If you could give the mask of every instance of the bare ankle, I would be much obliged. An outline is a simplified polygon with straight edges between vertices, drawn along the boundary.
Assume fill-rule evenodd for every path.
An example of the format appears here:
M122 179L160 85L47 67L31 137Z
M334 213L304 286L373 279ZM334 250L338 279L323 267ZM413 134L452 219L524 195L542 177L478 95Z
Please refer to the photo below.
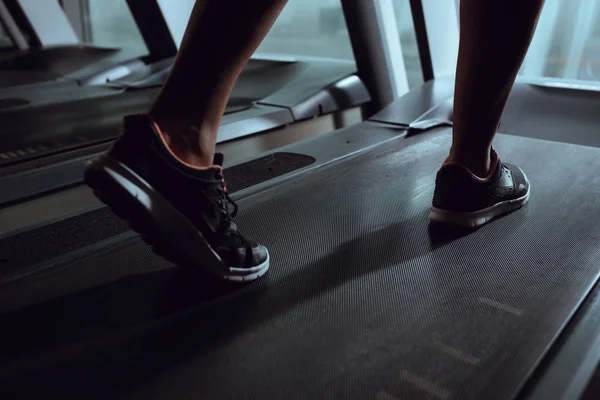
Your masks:
M458 154L451 151L449 157L445 160L444 164L452 163L456 163L461 165L468 169L472 173L478 177L485 178L489 174L491 166L491 161L490 156L488 151L487 157L482 157L478 158L471 156L461 156L461 154Z
M164 136L164 143L174 157L184 164L191 167L203 169L213 166L214 152L206 152L200 147L191 143L179 135L168 136L168 134Z
M163 142L172 155L184 164L194 168L206 168L213 166L214 150L214 145L211 138L217 136L211 132L204 132L199 129L170 122L152 117L155 122L158 132Z

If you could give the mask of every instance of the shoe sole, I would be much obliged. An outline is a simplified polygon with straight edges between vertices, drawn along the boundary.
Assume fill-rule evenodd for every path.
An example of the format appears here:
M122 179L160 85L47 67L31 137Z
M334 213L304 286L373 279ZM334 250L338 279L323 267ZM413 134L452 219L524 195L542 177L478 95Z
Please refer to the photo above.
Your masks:
M519 198L499 203L484 209L474 212L454 212L432 207L429 218L432 223L454 226L460 228L469 228L471 229L480 227L494 219L519 209L525 205L529 199L531 190L531 186L526 176L528 187L527 194Z
M270 257L267 251L267 260L254 268L234 268L225 264L220 257L212 248L197 228L179 211L134 171L109 155L103 155L87 163L84 174L85 181L99 200L111 208L114 214L128 223L157 254L176 265L202 269L221 279L239 282L246 282L256 280L265 274L269 268Z

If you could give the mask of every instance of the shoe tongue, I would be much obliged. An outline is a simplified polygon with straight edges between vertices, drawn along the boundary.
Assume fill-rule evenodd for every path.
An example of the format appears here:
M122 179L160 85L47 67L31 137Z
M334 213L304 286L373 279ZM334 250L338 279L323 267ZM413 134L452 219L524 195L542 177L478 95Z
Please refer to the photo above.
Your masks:
M213 164L218 166L221 167L223 166L224 159L224 155L221 153L215 153L214 158Z
M230 221L224 221L223 226L222 224L223 233L235 234L238 232L238 228L234 221L228 220Z

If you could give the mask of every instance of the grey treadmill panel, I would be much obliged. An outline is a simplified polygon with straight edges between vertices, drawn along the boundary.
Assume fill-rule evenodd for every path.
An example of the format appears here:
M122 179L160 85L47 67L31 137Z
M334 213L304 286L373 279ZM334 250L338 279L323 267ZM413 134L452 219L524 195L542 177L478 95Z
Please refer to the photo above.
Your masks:
M261 104L286 107L290 108L296 120L300 120L342 109L353 107L366 103L371 99L363 82L356 75L356 66L354 62L342 60L330 60L308 59L303 63L297 64L301 71L294 80L289 82L278 91L260 100Z
M97 152L93 154L75 158L71 157L63 162L54 162L47 167L31 169L28 165L24 171L17 173L0 171L0 207L53 191L82 183L83 175L83 167L87 161L97 156ZM250 108L240 107L228 107L229 111L234 111L223 116L216 143L219 143L286 125L295 122L289 109L256 105ZM121 115L118 119L112 118L105 130L114 129L114 135L118 132ZM11 152L17 158L22 159L27 156L34 157L36 152L29 154L22 149L23 155ZM106 141L100 141L98 146L106 147L110 144ZM8 153L0 153L0 158L8 157ZM0 159L0 163L12 161L7 158L6 160ZM72 146L76 148L79 143L75 142ZM34 151L34 147L29 150Z
M368 119L372 121L396 124L404 126L408 126L416 120L432 109L447 101L449 98L453 97L454 91L454 77L449 76L430 81L412 90L401 98L404 104L410 103L410 106L396 107L393 103L378 113Z
M143 112L149 108L160 88L134 90L123 93L123 89L110 84L108 87L91 87L73 91L67 90L56 93L49 89L40 93L36 101L42 102L58 95L69 102L60 104L52 104L39 108L28 106L3 110L2 152L15 151L26 147L47 146L49 141L72 140L73 136L115 138L114 133L106 134L106 127L110 126L111 130L119 129L122 116L129 114ZM321 63L325 65L332 65L333 73L325 68L315 69L312 64L300 63L290 63L254 60L240 78L233 90L228 106L230 110L250 110L250 114L242 112L225 118L225 124L243 120L256 114L263 115L262 111L276 107L288 114L294 110L282 110L291 107L290 104L253 106L257 102L274 94L282 92L285 100L290 102L292 89L300 85L299 81L309 84L312 95L322 96L323 87L333 84L336 90L351 93L355 89L363 86L360 82L351 81L347 86L351 89L346 89L339 80L345 77L345 71L335 67L335 62ZM307 98L311 96L306 89L298 92L295 105L304 108L304 118L307 111L316 112L312 116L318 115L318 111L305 107ZM340 101L338 105L344 108L359 105ZM314 71L325 74L325 78L317 79ZM225 134L226 140L243 134ZM256 121L255 126L264 126L264 120ZM329 104L326 110L331 111L335 109ZM313 81L318 81L319 86L316 90ZM343 67L348 69L348 63L342 62ZM281 117L275 116L269 120L274 121ZM289 122L285 119L284 124Z
M256 133L283 126L294 122L292 115L288 109L277 107L272 107L261 105L255 105L247 109L223 115L217 138L217 143L223 142L250 135Z
M68 89L72 89L80 86L77 82L68 80L60 77L57 81L45 82L40 82L33 84L26 84L27 82L25 79L30 71L13 71L17 74L21 74L23 78L16 78L25 80L25 84L20 86L16 91L14 88L3 88L1 83L0 86L0 99L15 97L27 99L29 103L31 101L31 97L40 92L51 91L55 91L59 88ZM0 80L5 76L8 80L7 74L0 74Z
M16 69L12 70L0 71L0 91L5 91L2 89L8 88L12 89L16 86L43 83L62 79L61 75L46 71L27 71Z
M357 398L512 399L597 280L600 269L600 227L592 216L600 213L596 189L589 184L600 166L600 149L502 135L498 136L496 147L527 172L532 183L532 200L527 207L465 236L450 236L428 228L427 219L436 171L446 155L451 141L448 129L395 140L240 200L239 223L247 234L268 245L272 255L272 270L265 279L237 291L168 265L137 240L63 266L44 277L6 287L0 293L2 333L0 369L5 391L17 390L22 397L31 392L89 395L106 398L151 399L155 398L258 399Z
M60 47L37 49L22 53L7 60L0 62L0 78L4 71L18 70L33 71L43 71L63 77L69 77L73 79L82 79L94 75L100 71L147 55L147 51L143 49L125 49L105 48L89 46L60 46Z
M44 168L31 170L16 174L11 174L5 177L0 177L0 186L2 190L0 193L0 208L4 207L13 202L22 201L47 193L81 184L83 179L83 170L85 163L98 156L94 154L59 163L52 164L53 174L49 176Z
M12 105L5 101L5 106L0 105L0 113L19 111L29 108L59 103L66 103L91 98L121 94L125 88L103 87L98 85L108 80L130 74L145 65L141 58L147 53L140 49L116 49L89 47L59 47L47 49L41 49L22 54L0 63L0 100L13 100ZM85 85L96 85L90 88Z
M20 185L20 177L1 177L18 172L28 171L28 162L62 152L72 151L90 145L106 144L118 136L125 115L147 111L160 89L144 82L144 76L163 80L170 62L168 60L133 74L130 81L123 79L108 85L83 88L73 90L48 87L38 93L30 93L22 99L9 99L4 103L0 102L0 113L5 127L1 133L0 167L19 165L23 166L4 174L0 170L0 206L26 197L39 195L51 188L58 189L72 184L81 177L81 161L75 160L71 164L32 173L25 172L29 185ZM369 101L369 95L362 81L351 72L356 69L351 61L308 59L301 61L278 61L254 59L249 62L233 89L221 126L218 138L219 143L284 126L300 120L354 107ZM24 99L29 99L27 105L18 102ZM65 174L56 176L57 170ZM270 101L282 103L269 105ZM64 179L64 185L56 184Z
M139 89L162 86L166 80L174 61L174 57L171 57L145 66L124 77L117 79L107 84L119 87L134 87Z
M127 89L156 94L164 82L170 70L173 59L166 59L141 68L135 67L135 71L122 78L107 83L103 85L81 86L74 82L66 82L47 84L29 85L15 89L0 89L0 99L22 99L22 104L15 103L11 108L10 103L0 109L2 113L34 112L37 119L39 113L43 117L47 111L51 113L55 112L52 107L66 107L65 103L118 95L124 93ZM251 60L242 73L233 90L230 105L236 106L242 104L247 106L282 89L286 84L297 79L308 66L301 64L259 60ZM106 99L106 104L99 104L89 105L89 103L67 105L82 114L80 110L84 108L98 109L100 107L105 108L113 103L125 103L120 99ZM19 72L26 78L31 72ZM96 67L96 72L109 70ZM87 75L93 80L98 76ZM127 63L119 67L127 69ZM40 106L48 106L49 108L36 108ZM142 106L147 107L147 103Z
M4 126L0 134L0 166L28 160L57 152L114 140L120 133L123 116L147 111L158 93L159 89L150 89L127 92L120 95L109 95L113 88L100 88L90 87L81 89L90 94L86 99L62 104L52 104L45 107L22 109L4 114L0 113ZM225 113L240 113L240 119L245 116L244 112L253 108L250 100L231 97ZM78 90L71 94L76 97ZM286 109L277 109L289 113Z
M51 106L58 103L68 103L85 100L90 100L110 96L120 95L126 91L124 89L100 86L81 86L74 82L56 82L51 85L45 85L39 88L35 85L29 85L23 90L15 90L10 93L6 92L4 97L0 92L0 98L20 100L20 103L15 102L14 104L0 107L0 116L6 117L7 113L18 112L25 110L33 114L35 118L36 107ZM45 114L42 110L41 115Z
M514 85L500 124L500 131L514 135L588 146L600 147L600 112L600 91L566 89L562 87L545 86L538 83L531 83L525 79L519 79ZM453 117L453 76L431 81L413 90L377 114L368 119L410 127L409 134L421 132L435 126L451 125Z
M145 48L124 48L117 51L113 56L105 58L97 62L88 64L71 72L66 74L67 78L79 81L82 84L98 84L100 79L105 75L105 79L109 76L121 77L145 66L144 60L149 54ZM127 68L129 70L122 73L122 75L107 74L107 71L114 70L118 66Z
M343 60L301 57L294 61L280 61L257 59L250 59L234 89L235 97L256 99L263 105L290 108L295 120L300 120L363 104L371 100L365 85L356 75L356 66L354 62ZM144 69L112 83L112 85L123 85L129 87L142 88L162 86L171 68L170 62L164 62Z
M120 50L115 48L105 48L89 46L58 46L50 48L39 48L21 52L16 56L0 62L0 70L7 69L26 69L30 70L41 69L47 70L62 75L66 74L89 64L111 56L120 52Z
M562 87L545 86L539 83L532 83L525 79L518 79L514 86L503 114L499 130L514 135L594 147L600 147L600 133L598 129L600 122L600 92L596 90L566 89ZM452 121L452 105L454 92L453 76L428 82L403 96L401 104L397 101L368 120L377 121L411 127L411 133L417 133L435 126L450 125ZM407 106L407 102L413 102L412 106Z
M268 87L267 94L277 89L273 89L274 81L276 87L283 86L290 78L294 79L297 74L298 68L302 69L302 65L292 61L282 61L255 59L250 59L247 63L242 72L240 78L236 83L237 91L248 87L248 77ZM113 81L110 85L129 87L139 89L158 87L162 86L171 70L174 58L169 58L149 65L125 77ZM257 88L252 88L253 95ZM275 82L283 82L278 85Z
M596 91L571 90L535 85L524 82L516 82L506 107L501 123L500 130L512 134L569 143L600 147L600 92ZM544 129L539 129L541 120L543 123Z

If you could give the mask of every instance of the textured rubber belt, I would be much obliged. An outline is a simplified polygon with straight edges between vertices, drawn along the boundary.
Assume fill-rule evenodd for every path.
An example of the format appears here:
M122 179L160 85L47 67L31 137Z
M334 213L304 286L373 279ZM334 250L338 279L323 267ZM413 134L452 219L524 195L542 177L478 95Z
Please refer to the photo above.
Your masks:
M129 398L200 397L208 399L334 398L513 399L597 278L600 267L600 227L592 216L600 213L596 190L590 183L600 166L600 150L523 138L499 136L495 145L503 158L524 168L533 186L529 205L466 236L447 235L429 230L428 217L435 174L450 145L449 130L394 141L368 153L333 165L240 201L239 223L245 233L270 247L273 268L266 278L241 290L212 286L164 263L139 242L68 266L41 285L32 283L1 292L0 304L35 294L38 300L22 300L20 311L0 316L4 337L15 339L0 341L5 362L35 355L31 342L68 350L55 351L38 364L12 371L8 384L26 391L53 391ZM53 321L53 329L27 330L28 321Z

